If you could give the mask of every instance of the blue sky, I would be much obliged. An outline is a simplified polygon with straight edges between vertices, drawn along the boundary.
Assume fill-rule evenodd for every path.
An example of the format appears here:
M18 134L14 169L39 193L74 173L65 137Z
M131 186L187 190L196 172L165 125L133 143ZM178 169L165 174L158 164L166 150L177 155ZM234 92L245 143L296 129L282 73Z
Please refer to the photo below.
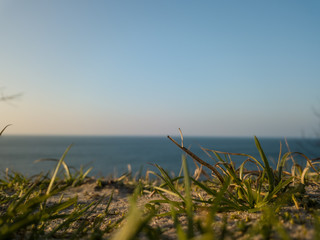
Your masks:
M301 136L303 131L311 136L318 121L312 111L312 107L320 108L319 90L320 86L320 1L128 1L0 1L0 85L3 94L22 92L23 96L10 103L1 103L1 124L13 124L6 134L103 135L158 135L177 134L179 126L186 135L209 136L278 136L282 137Z

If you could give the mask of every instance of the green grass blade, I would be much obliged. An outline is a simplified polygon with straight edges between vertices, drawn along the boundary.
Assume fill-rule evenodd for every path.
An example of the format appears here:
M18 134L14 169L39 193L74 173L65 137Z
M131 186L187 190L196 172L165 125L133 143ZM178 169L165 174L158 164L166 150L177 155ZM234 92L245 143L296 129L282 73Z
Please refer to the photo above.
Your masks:
M21 205L23 205L23 202L26 201L26 200L32 193L35 189L37 185L37 183L34 183L23 196L21 196L18 200L14 202L9 206L7 211L9 215L10 214L14 214L16 213L16 209Z
M278 159L276 170L279 171L280 166L281 162L280 164L281 160L282 146L281 140L280 142L280 147Z
M77 220L87 212L89 208L91 208L95 203L96 202L91 202L91 203L82 207L80 208L82 209L78 209L67 216L63 222L55 227L48 235L49 238L53 237L53 236L55 233L63 228L65 228L67 229L70 225L71 224Z
M161 191L171 195L175 197L176 197L180 198L184 200L184 199L181 195L174 192L170 190L163 188L155 186L153 188L159 191Z
M262 169L263 167L263 166L257 159L250 155L249 154L237 153L226 152L214 150L208 149L203 149L206 151L215 153L213 152L216 152L217 153L230 155L237 156L243 156L251 159L257 163Z
M216 191L213 189L212 189L199 181L198 181L193 178L190 179L203 190L209 194L210 195L215 197L217 195L217 191Z
M171 190L171 191L177 195L182 199L184 200L184 198L179 192L174 185L172 180L168 174L163 168L156 164L154 165L157 167L161 174L161 178L168 186Z
M257 137L255 136L254 135L255 143L260 154L260 156L265 165L264 170L266 171L268 179L269 187L269 192L271 193L274 189L275 185L274 180L274 175L272 170L270 166L267 158L263 150Z
M76 204L77 202L77 197L73 197L75 198L71 198L66 201L56 204L50 207L47 207L45 210L45 212L49 214L50 217L55 214L56 214L65 209L71 206Z
M278 177L279 181L281 181L283 169L287 160L288 156L292 154L289 152L288 152L284 154L281 159L278 166Z
M70 170L66 163L63 160L62 164L65 170L68 181L69 180L72 178L71 175ZM38 159L33 162L35 163L47 161L52 161L57 162L61 161L59 159L49 158L41 158L43 159Z
M182 228L177 216L178 213L180 213L176 211L172 205L170 206L171 210L170 212L174 223L174 227L176 228L177 235L177 239L180 240L188 240L188 236L184 231Z
M114 190L112 190L111 194L107 203L107 205L104 211L105 215L107 215L109 210L110 205L112 201L114 193Z
M194 236L193 227L193 205L191 193L191 186L189 172L186 160L186 156L183 156L182 159L183 170L184 176L185 194L185 199L186 209L188 224L188 232L187 234L189 238L193 237Z
M136 202L137 194L138 190L136 188L135 194L131 197L130 202L130 207L129 212L126 219L127 221L125 225L110 239L115 240L130 240L137 239L138 235L147 225L151 218L155 216L155 211L152 211L145 215L143 213L138 207Z
M55 180L60 167L69 150L71 149L72 145L72 144L68 146L68 147L63 154L58 163L55 169L54 173L52 177L46 193L47 194L49 194L51 191Z
M261 207L267 203L271 201L271 200L279 191L292 182L293 177L291 177L287 179L286 180L281 182L276 186L272 192L267 194L264 198L263 201L260 202L260 204L257 204L257 208Z

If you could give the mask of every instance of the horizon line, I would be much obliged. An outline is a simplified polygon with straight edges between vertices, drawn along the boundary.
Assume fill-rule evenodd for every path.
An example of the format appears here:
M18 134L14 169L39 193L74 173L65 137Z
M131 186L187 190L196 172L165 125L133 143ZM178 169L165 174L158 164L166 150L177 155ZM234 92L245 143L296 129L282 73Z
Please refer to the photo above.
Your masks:
M13 133L13 134L8 133L8 134L5 133L0 136L2 137L6 136L19 137L126 137L131 138L129 137L154 138L160 138L170 136L176 138L180 138L180 135L174 134L176 135L164 134L166 135L154 134L126 134L128 135L122 134L107 134L103 135L95 134L17 134ZM273 138L294 139L319 139L319 137L315 136L310 137L304 136L271 136L259 135L261 136L254 135L251 136L247 135L240 136L220 135L200 135L184 134L183 137L198 138L254 138L254 136L257 136L259 138Z

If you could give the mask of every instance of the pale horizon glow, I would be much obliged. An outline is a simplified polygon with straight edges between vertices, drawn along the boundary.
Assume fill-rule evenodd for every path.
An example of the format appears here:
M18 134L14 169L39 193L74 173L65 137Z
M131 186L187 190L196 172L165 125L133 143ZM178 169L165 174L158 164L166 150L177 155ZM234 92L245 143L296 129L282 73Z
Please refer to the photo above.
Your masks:
M20 2L8 0L0 2L0 46L0 93L6 95L22 93L21 97L9 102L0 102L1 114L0 130L7 124L13 124L6 130L5 135L38 135L155 136L178 135L178 127L187 136L220 136L245 137L254 135L268 137L312 137L318 126L319 120L313 112L313 108L320 109L319 91L320 87L320 2L315 0L305 1L209 1L83 1L30 1Z

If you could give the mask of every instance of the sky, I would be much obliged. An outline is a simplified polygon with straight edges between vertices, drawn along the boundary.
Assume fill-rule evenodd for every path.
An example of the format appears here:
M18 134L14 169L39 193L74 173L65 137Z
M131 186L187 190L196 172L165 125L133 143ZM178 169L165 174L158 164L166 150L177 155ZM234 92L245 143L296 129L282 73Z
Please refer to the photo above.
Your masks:
M20 97L9 102L0 102L1 116L0 128L8 124L13 125L5 131L7 135L130 135L153 136L178 135L178 128L182 129L184 135L197 136L233 136L298 137L304 134L311 137L319 121L313 112L313 108L320 109L320 1L273 0L269 1L238 0L220 1L173 1L169 0L157 1L142 0L96 1L69 0L45 1L26 1L0 0L0 93L6 95L22 93Z

